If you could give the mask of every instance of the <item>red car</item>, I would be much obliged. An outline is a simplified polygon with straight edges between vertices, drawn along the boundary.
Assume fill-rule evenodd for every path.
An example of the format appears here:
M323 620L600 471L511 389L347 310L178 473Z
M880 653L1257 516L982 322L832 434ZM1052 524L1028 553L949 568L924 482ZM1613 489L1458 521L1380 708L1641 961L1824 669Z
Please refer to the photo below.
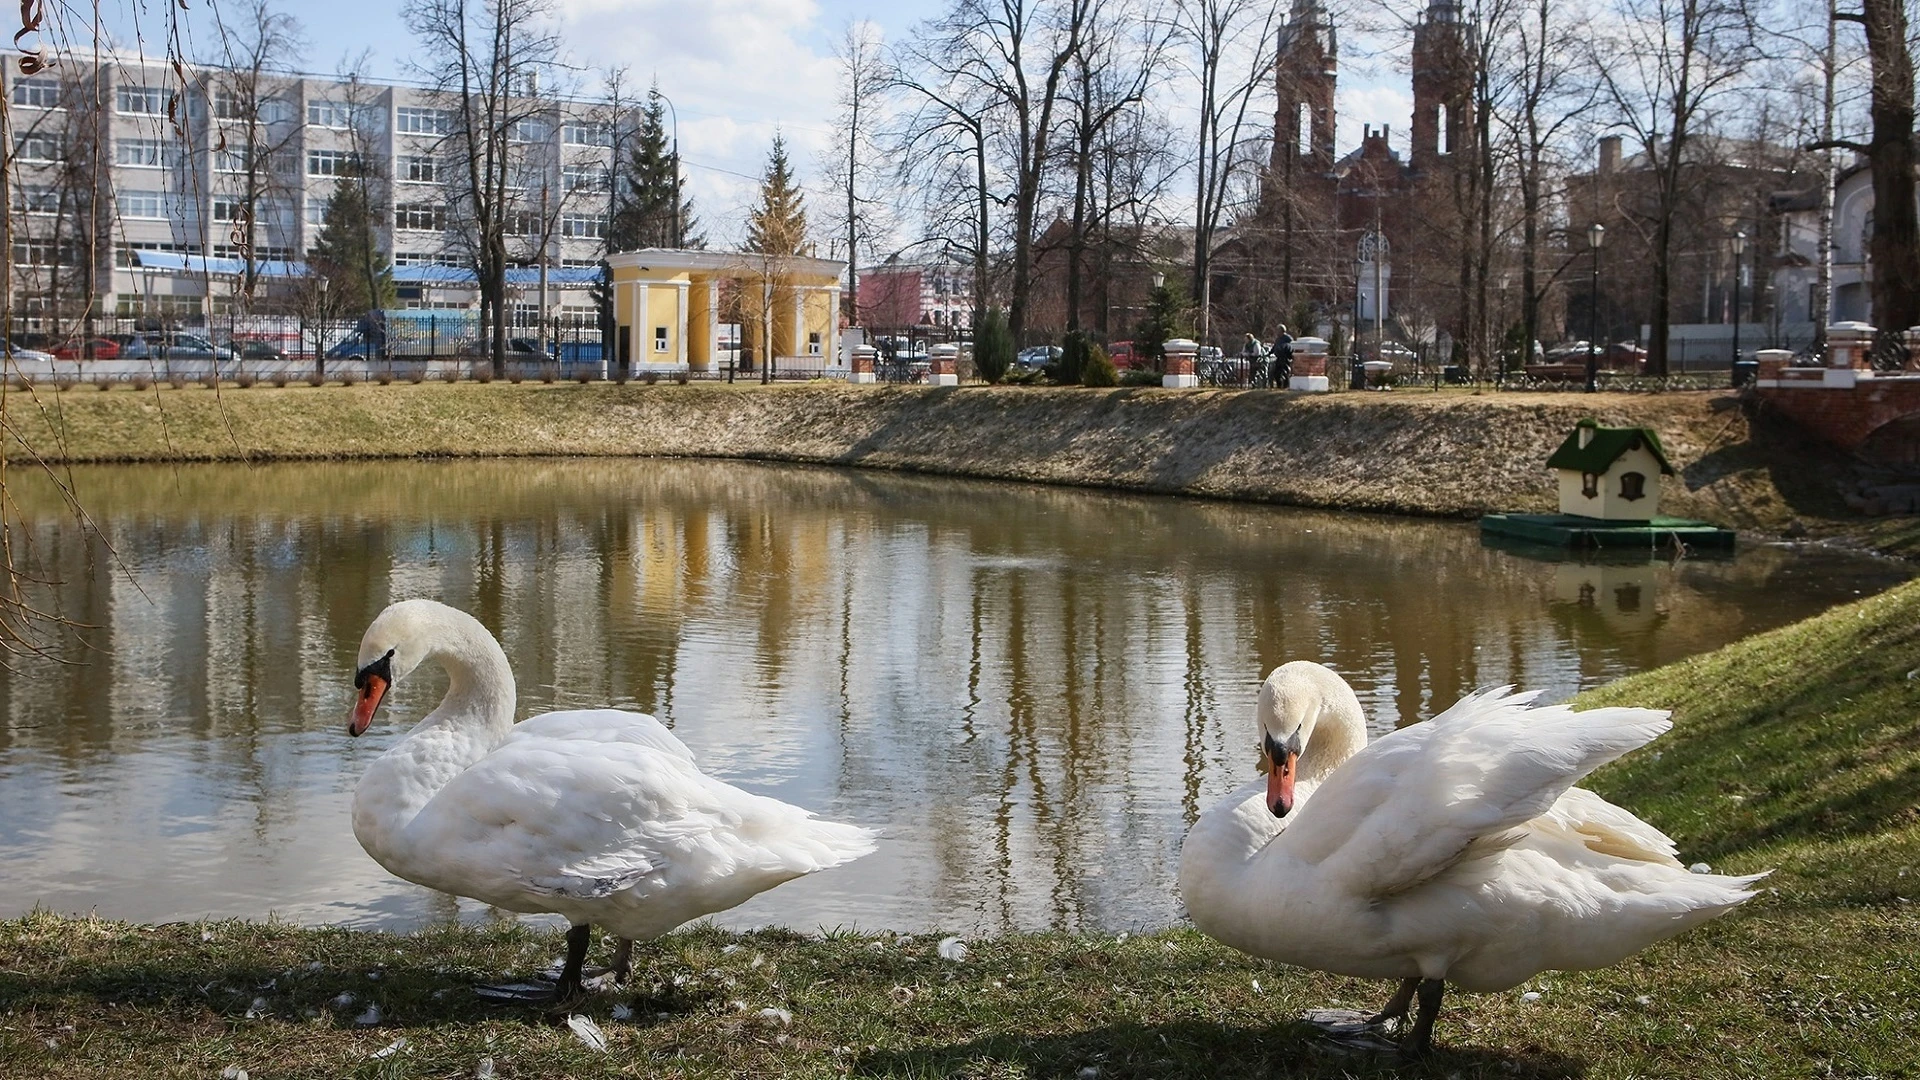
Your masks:
M121 344L106 338L97 337L89 339L70 339L55 346L49 350L54 357L61 359L116 359L121 351Z

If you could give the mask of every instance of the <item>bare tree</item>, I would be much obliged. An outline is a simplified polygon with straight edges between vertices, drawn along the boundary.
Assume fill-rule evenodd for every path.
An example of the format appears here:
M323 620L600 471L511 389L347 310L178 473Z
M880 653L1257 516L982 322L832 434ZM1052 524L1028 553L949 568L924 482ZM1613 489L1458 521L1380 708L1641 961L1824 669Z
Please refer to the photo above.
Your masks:
M849 23L834 50L840 73L837 117L832 142L823 158L823 173L836 192L836 199L825 216L825 226L844 235L848 264L845 310L857 319L860 251L873 249L875 238L889 235L894 227L888 202L872 194L867 161L880 158L876 137L895 77L886 62L877 26L867 20Z
M911 52L926 62L925 68L903 66L903 70L925 71L908 85L926 99L935 94L941 100L939 126L951 124L967 101L979 104L973 115L983 148L996 156L995 172L1005 178L1004 201L1011 205L1009 326L1017 344L1024 341L1031 284L1036 223L1056 139L1056 110L1063 108L1064 82L1092 14L1103 0L956 0L946 14L917 30ZM983 152L981 194L985 198L987 169Z
M1617 127L1630 132L1649 165L1652 178L1651 285L1647 371L1660 377L1667 374L1676 229L1690 166L1699 163L1695 143L1725 99L1739 91L1754 51L1753 17L1746 0L1620 0L1620 15L1593 55L1594 68Z
M990 104L977 81L962 76L963 64L944 56L937 37L926 35L908 40L891 66L896 75L893 84L910 102L899 127L890 137L902 181L922 192L923 242L939 239L950 249L965 254L973 266L973 324L977 326L991 296L989 262L993 220L990 209L1000 199L989 185L988 134Z
M481 300L481 323L496 374L504 374L506 337L509 323L506 283L510 230L524 235L525 208L518 205L529 161L525 146L540 128L539 101L533 94L542 73L551 72L561 44L549 21L551 0L406 0L401 13L430 59L415 65L452 121L439 143L443 156L453 161L456 175L450 191L456 233L477 279Z
M230 245L245 263L241 279L242 304L251 308L260 275L256 255L264 226L267 247L281 258L290 257L297 228L291 213L298 172L289 155L303 128L286 97L287 79L277 73L289 70L304 41L300 23L288 14L275 10L270 0L248 0L239 6L230 23L220 7L213 11L221 37L220 65L208 81L215 129L210 133L215 170L238 189L224 194L216 182L216 197L231 200Z
M1191 74L1197 84L1199 113L1195 157L1195 194L1192 296L1200 311L1199 329L1203 342L1210 337L1211 262L1215 236L1225 215L1236 172L1257 159L1247 152L1250 113L1257 91L1268 85L1274 62L1275 25L1281 14L1278 0L1176 0L1173 18L1182 38L1192 49Z
M1833 11L1833 19L1861 23L1865 33L1871 67L1871 138L1869 143L1828 139L1813 145L1814 150L1829 147L1849 149L1867 156L1871 163L1875 210L1869 242L1873 318L1883 329L1900 330L1920 323L1920 212L1916 212L1915 80L1905 0L1862 0L1860 12Z

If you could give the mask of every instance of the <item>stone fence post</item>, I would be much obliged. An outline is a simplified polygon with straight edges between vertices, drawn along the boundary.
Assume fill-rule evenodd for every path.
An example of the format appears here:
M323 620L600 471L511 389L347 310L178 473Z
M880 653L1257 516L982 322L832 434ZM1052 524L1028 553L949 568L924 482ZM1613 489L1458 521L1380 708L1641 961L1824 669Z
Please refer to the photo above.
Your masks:
M852 349L850 382L858 385L877 382L876 367L877 350L873 346L861 345Z
M1329 343L1324 339L1313 337L1295 338L1291 345L1294 360L1288 389L1297 391L1323 393L1331 390L1327 373Z
M1876 332L1876 328L1863 322L1841 322L1829 326L1827 331L1828 353L1828 368L1862 370L1868 366L1868 353Z
M949 342L932 346L929 352L929 383L938 386L958 386L957 363L959 347Z
M1177 338L1165 342L1163 348L1165 359L1165 373L1163 377L1163 388L1188 388L1197 387L1199 383L1195 365L1198 343L1189 339Z

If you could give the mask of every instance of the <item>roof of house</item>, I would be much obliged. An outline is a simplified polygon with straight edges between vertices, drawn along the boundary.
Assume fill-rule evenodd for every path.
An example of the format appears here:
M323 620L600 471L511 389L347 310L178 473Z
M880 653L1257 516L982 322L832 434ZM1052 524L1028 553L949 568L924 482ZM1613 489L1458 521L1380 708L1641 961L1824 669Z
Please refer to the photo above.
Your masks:
M1605 473L1622 454L1645 445L1659 464L1664 475L1674 475L1676 471L1669 462L1655 432L1649 428L1637 427L1612 428L1599 426L1593 419L1583 419L1548 459L1546 467L1598 474ZM1592 436L1585 446L1580 445L1581 430L1592 430Z

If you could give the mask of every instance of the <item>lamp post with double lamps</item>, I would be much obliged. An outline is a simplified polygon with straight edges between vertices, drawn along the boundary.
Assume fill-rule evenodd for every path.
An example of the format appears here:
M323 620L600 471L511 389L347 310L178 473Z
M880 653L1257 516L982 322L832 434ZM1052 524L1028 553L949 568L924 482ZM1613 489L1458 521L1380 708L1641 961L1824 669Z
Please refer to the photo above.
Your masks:
M1740 359L1741 297L1743 258L1747 243L1747 234L1743 231L1736 231L1731 242L1734 259L1734 270L1732 286L1733 329L1732 336L1732 361L1737 372Z
M1605 235L1605 227L1599 223L1593 223L1588 230L1588 237L1593 257L1592 261L1590 295L1590 324L1589 347L1587 356L1585 390L1590 393L1597 391L1597 355L1599 318L1598 297L1598 282L1601 250Z

